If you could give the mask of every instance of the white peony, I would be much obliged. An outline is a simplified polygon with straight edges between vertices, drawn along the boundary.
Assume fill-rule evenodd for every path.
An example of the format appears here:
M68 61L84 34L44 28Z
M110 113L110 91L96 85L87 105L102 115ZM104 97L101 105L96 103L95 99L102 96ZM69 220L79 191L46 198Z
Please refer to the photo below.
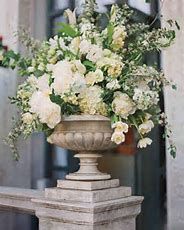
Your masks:
M148 146L146 145L151 145L152 144L152 140L149 138L144 138L140 140L139 141L137 145L138 148L145 148Z
M52 90L53 88L55 93L60 95L68 91L73 83L73 77L72 66L70 62L66 61L61 61L56 64L52 66L52 70L54 79L54 81L51 86Z
M52 102L51 101L48 95L46 95L43 93L39 91L36 91L32 96L29 103L30 107L30 111L31 113L35 113L39 118L41 123L46 124L47 124L49 128L53 129L61 120L61 110L60 106Z
M112 128L115 129L115 132L120 132L127 133L128 132L128 128L129 128L128 124L127 124L123 122L119 121L117 122L113 124L112 123Z
M121 132L116 132L116 131L112 134L111 141L117 143L115 144L120 144L125 141L125 135Z
M149 133L154 126L154 123L150 120L148 120L146 121L140 125L139 125L138 129L140 133L144 135L144 134Z
M130 114L134 114L136 110L135 104L134 103L128 95L124 93L118 92L116 92L114 96L114 99L112 103L112 108L116 115L118 115L125 119L127 119L127 118Z

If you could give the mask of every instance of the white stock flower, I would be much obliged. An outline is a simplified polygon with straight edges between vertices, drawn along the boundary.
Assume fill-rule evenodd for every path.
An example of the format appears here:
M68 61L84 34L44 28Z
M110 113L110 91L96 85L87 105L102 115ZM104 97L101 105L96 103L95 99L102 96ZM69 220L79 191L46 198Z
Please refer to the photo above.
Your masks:
M75 54L77 54L79 50L80 42L80 37L77 37L73 38L69 46L70 51L74 53Z
M115 132L120 132L127 133L128 131L129 126L125 123L120 121L117 122L113 124L112 123L112 128L115 129Z
M52 66L52 70L54 79L54 81L51 86L51 88L53 88L55 92L55 93L60 95L68 91L73 83L74 82L73 79L72 65L67 61L61 61L56 64Z
M144 135L144 134L149 133L154 126L154 123L150 120L148 120L146 121L140 125L139 125L138 129L140 133Z
M112 134L111 141L117 143L115 144L120 144L125 141L125 135L121 132L116 132L116 131Z
M121 87L117 79L116 79L114 80L113 80L108 83L107 82L106 88L107 88L111 90L115 90L120 88Z
M146 137L147 138L140 139L137 145L138 148L146 148L147 146L152 144L152 140L151 139Z
M61 110L60 106L52 102L51 103L50 97L39 91L36 91L32 96L29 103L30 107L30 112L35 113L39 118L41 123L46 124L47 124L49 128L53 129L61 120Z
M136 107L134 103L128 95L124 93L118 92L116 92L114 96L114 99L112 103L112 108L116 115L118 115L125 119L127 119L127 118L130 114L134 114L136 110Z

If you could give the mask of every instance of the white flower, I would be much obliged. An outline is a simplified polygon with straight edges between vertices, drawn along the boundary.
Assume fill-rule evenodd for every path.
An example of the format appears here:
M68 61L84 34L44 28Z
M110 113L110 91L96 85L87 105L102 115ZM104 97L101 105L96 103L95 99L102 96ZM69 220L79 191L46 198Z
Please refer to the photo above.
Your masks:
M60 94L60 95L68 91L73 83L74 82L73 79L72 65L67 61L61 61L56 64L52 66L52 70L54 79L54 81L51 86L51 88L53 88L56 94Z
M144 134L149 133L154 126L154 123L150 120L148 120L146 121L140 125L139 125L138 129L140 133L144 135Z
M140 140L139 141L137 145L138 148L145 148L148 146L146 145L151 145L152 144L152 140L149 138L144 138Z
M103 72L99 69L98 69L94 72L87 72L89 73L85 76L87 84L92 86L96 83L101 82L104 80Z
M156 105L157 104L159 100L159 96L157 92L155 91L148 90L144 90L139 88L135 88L134 91L133 100L136 102L137 106L138 109L145 110L152 106L152 105Z
M127 94L119 92L116 92L114 96L114 99L112 103L112 108L116 115L118 115L125 119L131 114L134 114L136 110L136 106L135 105L131 99Z
M95 63L103 57L103 52L102 48L97 45L91 45L91 47L87 54L86 58L91 61Z
M119 26L115 27L115 28L113 36L112 48L116 51L123 47L124 45L124 41L127 35L126 30L125 32L125 27L123 26Z
M98 109L100 105L101 108L102 100L101 95L103 91L101 87L97 86L91 86L87 88L86 88L81 92L79 96L80 100L79 106L80 106L82 112L84 113L93 115L94 114L98 114Z
M32 114L28 112L23 114L22 115L22 119L23 123L28 125L32 124L33 120L34 122L34 118L33 114Z
M113 80L108 83L107 82L106 88L113 90L119 89L121 87L117 79L116 79L114 80Z
M80 37L77 37L73 38L69 46L70 51L74 53L75 54L77 54L79 50L80 42Z
M60 48L64 50L68 49L67 48L64 41L62 37L58 37L58 35L53 36L55 37L49 39L49 43L52 49L55 49L53 50Z
M115 132L120 132L127 133L128 131L129 126L125 123L120 121L117 122L113 124L112 123L112 128L115 129Z
M49 77L50 79L49 75L45 74L43 75L37 79L37 88L44 93L48 95L51 93L51 89L49 85Z
M115 132L112 134L111 141L117 143L115 144L120 144L125 141L125 135L121 132Z
M31 67L27 67L29 68L27 69L29 73L33 73L35 69L33 66L29 66Z
M74 60L71 62L72 66L72 71L74 72L78 72L83 75L86 73L86 67L82 64L80 60Z
M84 77L84 75L82 75L79 73L75 73L73 76L73 82L71 86L72 91L76 93L79 93L86 88L86 81Z
M68 18L69 22L69 24L74 25L76 25L77 21L76 23L76 8L73 12L69 9L68 9L66 10L65 11L65 12Z
M61 120L61 110L60 106L52 102L51 101L48 95L46 95L43 93L39 91L36 91L32 96L29 103L30 107L30 112L35 113L39 118L41 123L46 124L47 124L49 128L53 129Z
M83 54L87 54L90 50L92 45L89 41L85 40L82 40L79 46L81 54L82 53Z

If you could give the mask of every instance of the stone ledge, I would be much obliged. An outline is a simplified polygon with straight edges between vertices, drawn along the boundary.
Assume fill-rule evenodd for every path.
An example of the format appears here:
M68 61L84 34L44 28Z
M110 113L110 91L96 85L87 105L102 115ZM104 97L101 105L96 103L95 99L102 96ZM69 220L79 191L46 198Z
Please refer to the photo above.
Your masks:
M25 189L9 187L0 187L0 209L3 210L14 211L23 213L34 214L35 212L35 204L31 201L34 197L34 199L39 198L43 198L44 196L44 192L42 191L35 190L29 189Z
M58 188L66 189L79 190L91 191L104 189L118 187L119 185L119 179L111 179L113 180L96 181L81 181L63 180L58 180L57 185Z
M125 197L127 197L131 196L131 188L129 187L116 187L114 188L110 188L99 190L92 191L76 190L65 189L57 188L49 188L45 189L45 196L48 200L49 199L72 201L88 203L95 203L104 201L113 200Z
M43 219L48 219L64 223L68 223L86 225L90 225L106 224L110 222L125 218L132 219L136 217L140 213L141 209L141 205L143 198L141 197L136 197L133 196L129 197L116 200L101 202L93 204L89 203L68 202L52 200L38 199L32 201L37 204L36 214L39 218Z

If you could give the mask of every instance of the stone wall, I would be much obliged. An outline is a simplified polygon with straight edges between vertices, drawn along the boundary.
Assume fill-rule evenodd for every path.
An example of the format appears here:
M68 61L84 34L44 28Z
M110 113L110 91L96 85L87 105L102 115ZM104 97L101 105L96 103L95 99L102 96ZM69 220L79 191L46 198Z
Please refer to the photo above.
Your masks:
M177 84L177 91L173 91L169 89L165 90L165 108L168 115L169 120L172 126L174 134L174 138L177 146L177 156L174 161L169 155L169 151L167 154L167 198L168 220L168 230L184 230L184 154L183 156L184 148L184 83L184 19L184 0L177 1L173 0L166 0L163 7L162 12L164 20L171 18L178 21L181 27L181 31L177 32L177 36L175 44L167 51L163 53L163 64L164 70L166 75ZM165 23L163 20L163 25Z

